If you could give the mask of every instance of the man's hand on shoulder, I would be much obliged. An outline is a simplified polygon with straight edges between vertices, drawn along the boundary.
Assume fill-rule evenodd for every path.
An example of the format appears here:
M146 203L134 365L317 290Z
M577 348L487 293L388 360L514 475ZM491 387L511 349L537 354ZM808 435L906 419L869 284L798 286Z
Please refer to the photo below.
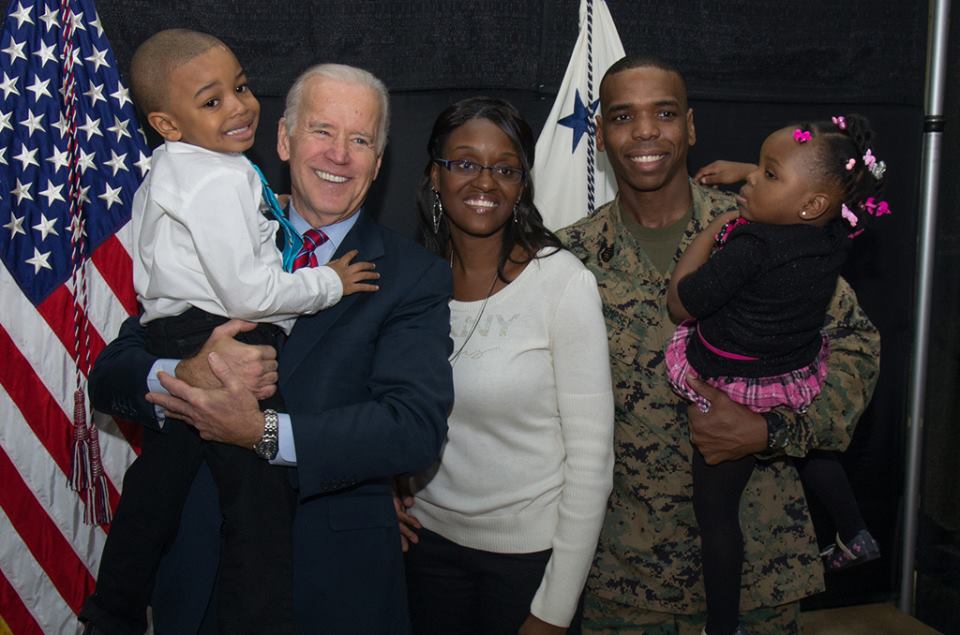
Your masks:
M176 377L190 385L199 388L218 388L222 385L211 369L208 361L210 353L217 353L230 368L233 374L242 385L252 392L257 399L265 399L275 394L278 377L276 350L271 346L245 344L234 339L238 333L249 331L256 327L255 323L238 320L231 320L214 329L212 333L199 352L192 357L181 360L176 369Z

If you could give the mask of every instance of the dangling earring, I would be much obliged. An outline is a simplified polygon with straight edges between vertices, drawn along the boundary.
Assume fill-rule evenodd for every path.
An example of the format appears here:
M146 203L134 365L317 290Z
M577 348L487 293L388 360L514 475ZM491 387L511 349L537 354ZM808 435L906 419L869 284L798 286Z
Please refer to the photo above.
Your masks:
M439 193L435 190L433 190L434 196L434 201L432 215L433 233L437 235L443 213L443 208Z
M519 215L520 215L519 204L519 199L515 204L513 208L513 219L516 224L519 224L520 220Z

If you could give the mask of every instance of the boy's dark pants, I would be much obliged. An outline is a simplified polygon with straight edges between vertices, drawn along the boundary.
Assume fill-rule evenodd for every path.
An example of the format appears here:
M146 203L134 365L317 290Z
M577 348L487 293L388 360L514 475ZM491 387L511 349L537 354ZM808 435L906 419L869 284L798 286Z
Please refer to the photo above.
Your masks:
M217 485L223 522L216 599L221 633L295 633L292 604L292 558L291 529L296 500L287 469L270 465L249 449L201 440L195 430L184 422L167 418L160 432L145 429L142 452L125 474L122 494L103 553L95 592L86 602L80 616L108 635L142 634L146 629L146 611L153 585L153 579L164 549L175 537L184 500L201 462L206 461ZM160 357L181 358L196 354L214 328L227 320L193 308L178 316L148 322L149 352ZM277 346L281 331L273 325L260 324L252 331L239 334L236 338L247 343ZM259 403L261 408L283 409L280 394Z

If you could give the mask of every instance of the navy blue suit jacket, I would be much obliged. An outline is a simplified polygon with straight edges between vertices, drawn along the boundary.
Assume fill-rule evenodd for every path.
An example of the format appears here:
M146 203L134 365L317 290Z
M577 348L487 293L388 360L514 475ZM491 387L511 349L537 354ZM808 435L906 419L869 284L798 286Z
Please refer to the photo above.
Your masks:
M362 215L339 247L337 255L358 248L360 260L374 261L381 276L379 292L349 295L332 308L298 320L279 357L280 389L291 417L298 462L294 475L300 492L294 526L294 606L302 633L405 633L409 631L400 539L391 497L393 475L426 469L437 460L446 431L446 420L453 401L449 330L450 271L446 263ZM163 559L154 594L155 625L160 633L197 633L214 585L218 539L218 508L210 475L205 469L197 477L182 516L180 534ZM152 406L144 400L146 375L155 359L144 351L144 333L133 317L97 360L89 381L92 402L97 409L155 425Z

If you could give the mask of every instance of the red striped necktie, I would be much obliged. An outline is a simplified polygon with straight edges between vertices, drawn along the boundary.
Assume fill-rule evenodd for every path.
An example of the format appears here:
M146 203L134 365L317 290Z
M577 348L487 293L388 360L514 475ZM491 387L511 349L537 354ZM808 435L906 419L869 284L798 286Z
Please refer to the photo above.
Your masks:
M292 271L305 267L317 267L319 263L316 256L315 251L319 246L327 242L329 238L322 230L312 228L303 233L303 245L293 261Z

